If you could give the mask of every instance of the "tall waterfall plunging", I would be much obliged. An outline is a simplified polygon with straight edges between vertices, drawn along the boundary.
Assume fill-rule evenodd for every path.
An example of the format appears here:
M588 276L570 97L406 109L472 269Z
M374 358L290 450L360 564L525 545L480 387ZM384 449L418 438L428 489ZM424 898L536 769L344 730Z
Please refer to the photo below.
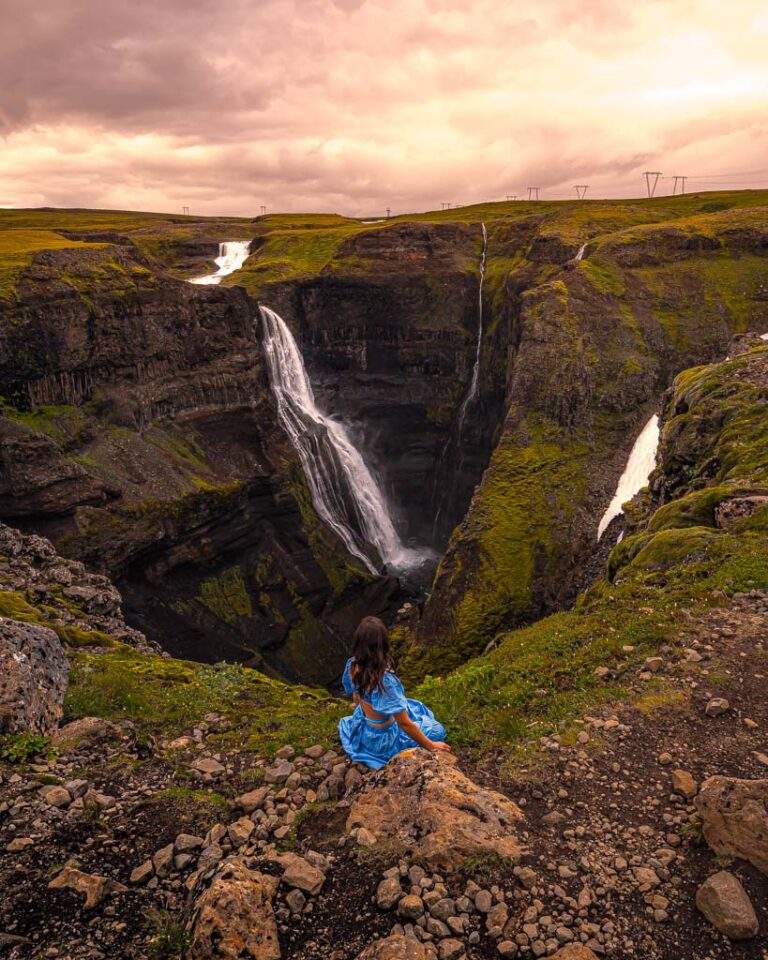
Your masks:
M660 435L658 415L653 415L638 437L631 452L624 471L619 480L615 494L600 522L597 535L598 542L612 520L622 513L623 504L636 495L647 483L651 473L656 465L656 455Z
M483 242L480 263L480 274L478 312L478 334L474 365L469 389L461 406L458 423L458 431L460 435L468 408L477 393L483 333L483 286L485 271L487 243L487 232L485 223L481 223Z
M215 260L218 270L214 273L191 279L191 283L199 285L218 285L222 278L240 269L250 254L250 241L228 241L219 243L219 255Z
M350 553L361 561L371 573L379 573L379 562L396 571L413 569L433 556L432 551L407 548L401 541L395 529L383 491L342 425L318 409L302 357L292 333L282 318L268 307L260 306L264 347L279 418L300 459L315 508L320 516L339 536Z

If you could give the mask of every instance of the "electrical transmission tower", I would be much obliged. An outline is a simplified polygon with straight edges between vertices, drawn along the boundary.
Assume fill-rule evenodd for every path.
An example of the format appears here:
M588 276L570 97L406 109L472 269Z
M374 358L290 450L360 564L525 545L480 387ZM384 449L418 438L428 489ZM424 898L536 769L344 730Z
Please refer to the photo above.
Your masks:
M182 214L184 215L188 215L190 214L190 210L189 206L183 206L182 210Z
M530 201L535 198L537 202L539 199L539 192L540 188L537 186L530 186L526 189L528 189L528 200Z
M509 201L516 201L517 199L517 195L511 195L507 194L506 196L506 200Z
M574 185L573 189L576 191L578 200L582 200L585 198L589 185L579 184L581 185Z
M452 203L448 202L442 202L441 206L443 210L448 209L450 209Z
M390 218L391 214L391 209L392 208L388 207L386 209L386 217L389 218Z
M266 205L261 205L260 208L260 215L265 215L267 210Z
M674 182L673 185L673 196L677 195L678 180L681 184L681 195L685 193L685 185L688 178L687 176L674 175L672 178Z
M653 198L659 179L662 175L662 171L647 171L643 173L646 180L648 198Z

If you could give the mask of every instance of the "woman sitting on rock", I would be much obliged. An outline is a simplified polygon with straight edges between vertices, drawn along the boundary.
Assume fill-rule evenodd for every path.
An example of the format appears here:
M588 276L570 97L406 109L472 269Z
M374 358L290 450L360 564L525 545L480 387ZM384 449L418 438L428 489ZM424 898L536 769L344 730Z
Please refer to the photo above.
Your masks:
M399 752L419 746L431 751L451 751L445 741L446 732L429 708L417 700L406 698L403 686L391 668L388 633L382 621L375 617L366 617L361 621L354 636L353 655L346 663L343 676L343 688L357 706L354 713L339 722L339 732L342 746L351 759L378 770Z

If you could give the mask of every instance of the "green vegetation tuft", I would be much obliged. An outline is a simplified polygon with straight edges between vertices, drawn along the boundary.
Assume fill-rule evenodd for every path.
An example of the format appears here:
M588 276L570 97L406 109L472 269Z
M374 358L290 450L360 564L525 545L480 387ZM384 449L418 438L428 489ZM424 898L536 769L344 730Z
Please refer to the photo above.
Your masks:
M241 568L234 566L200 583L198 600L220 619L229 624L236 622L239 618L252 616L252 606L250 597L247 591Z
M0 736L0 760L13 764L23 764L33 759L46 756L50 750L50 741L46 736L32 732L24 732L24 733Z

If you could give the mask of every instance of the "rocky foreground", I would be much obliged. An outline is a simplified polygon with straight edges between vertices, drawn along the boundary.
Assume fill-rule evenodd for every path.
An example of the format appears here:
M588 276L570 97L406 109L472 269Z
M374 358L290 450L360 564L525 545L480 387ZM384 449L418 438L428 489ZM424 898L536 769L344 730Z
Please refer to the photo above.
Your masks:
M27 691L37 686L42 698L24 695L24 717L3 686L3 729L29 732L1 738L0 949L12 960L44 958L202 958L416 960L554 956L562 960L608 957L679 958L762 957L768 943L768 705L764 696L768 594L754 590L720 609L682 612L679 641L640 663L630 675L633 704L611 705L583 717L563 735L546 736L511 770L490 757L447 759L416 751L403 754L377 774L357 767L323 742L298 750L287 744L270 756L231 745L232 721L215 712L174 737L147 736L134 722L83 717L60 724L66 659L54 630L2 619L4 678L13 659L8 637L35 635L45 656L30 657ZM60 565L40 541L4 534L29 561L31 546L37 550L38 582Z

